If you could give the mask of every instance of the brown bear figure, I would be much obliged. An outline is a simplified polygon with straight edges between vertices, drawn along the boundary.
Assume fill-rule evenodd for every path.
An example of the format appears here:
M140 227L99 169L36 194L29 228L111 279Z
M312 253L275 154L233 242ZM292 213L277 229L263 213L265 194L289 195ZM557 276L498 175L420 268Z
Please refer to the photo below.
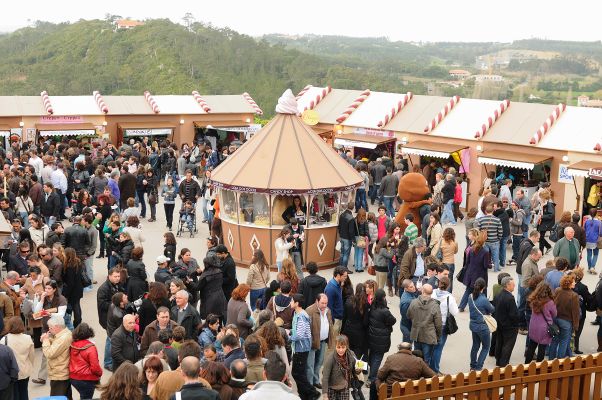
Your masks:
M432 198L426 198L430 191L427 181L421 173L407 173L400 179L398 189L398 195L403 201L397 213L395 220L401 227L401 232L404 232L406 225L404 221L407 214L411 212L414 216L414 223L418 226L419 235L421 235L422 220L420 216L420 207L426 204L432 204Z

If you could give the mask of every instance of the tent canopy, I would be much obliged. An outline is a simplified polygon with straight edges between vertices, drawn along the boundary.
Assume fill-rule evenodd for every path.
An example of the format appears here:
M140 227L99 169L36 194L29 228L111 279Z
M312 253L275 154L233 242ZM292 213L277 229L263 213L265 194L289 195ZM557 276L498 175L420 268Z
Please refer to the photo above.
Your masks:
M498 166L509 167L532 170L536 164L539 164L551 159L551 156L516 152L492 150L494 151L485 151L478 156L478 162L482 164L490 164Z

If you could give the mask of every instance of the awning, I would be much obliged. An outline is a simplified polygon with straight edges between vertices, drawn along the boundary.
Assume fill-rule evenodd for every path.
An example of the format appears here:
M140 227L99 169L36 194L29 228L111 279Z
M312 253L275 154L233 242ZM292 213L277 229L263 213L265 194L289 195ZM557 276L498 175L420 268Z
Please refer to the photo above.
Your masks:
M92 136L96 135L96 130L95 126L91 123L76 123L72 124L36 124L36 128L39 132L40 136Z
M396 141L396 137L386 137L369 135L353 134L345 134L345 135L336 136L334 144L343 146L348 147L358 147L370 149L375 149L379 145L392 141Z
M167 136L172 134L175 124L167 121L154 121L152 122L129 122L119 123L118 125L123 131L125 137L140 136Z
M402 154L409 154L447 159L452 153L461 151L468 146L443 143L438 143L423 141L417 141L412 143L407 144L402 147Z
M589 177L590 169L598 169L602 167L602 161L599 162L583 160L572 164L567 167L569 175L579 177Z
M478 162L482 164L490 164L498 166L508 167L532 170L536 164L539 164L551 159L553 157L546 155L542 155L514 152L493 150L488 152L486 151L482 153L478 156Z
M6 137L10 136L10 129L11 129L9 125L0 124L0 137Z

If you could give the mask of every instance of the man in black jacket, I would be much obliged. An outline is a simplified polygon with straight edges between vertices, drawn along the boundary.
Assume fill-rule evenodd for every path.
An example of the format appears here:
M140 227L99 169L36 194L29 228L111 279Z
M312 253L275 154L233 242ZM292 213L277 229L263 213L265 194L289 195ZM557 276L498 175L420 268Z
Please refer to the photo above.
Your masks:
M355 240L355 221L352 212L354 205L352 201L347 204L347 209L339 216L338 233L341 244L339 265L345 267L347 270L348 274L353 274L352 270L347 269L347 266L351 249L352 241Z
M125 292L125 289L120 285L121 275L120 271L114 268L111 268L108 273L107 280L99 286L97 293L97 307L99 322L103 329L107 330L107 314L114 294L120 292ZM112 365L111 354L111 338L107 335L105 344L104 365L105 369L110 370Z
M126 314L123 318L123 322L121 326L114 331L111 337L111 355L113 362L113 370L117 370L122 363L126 361L130 361L134 364L140 359L142 358L138 347L139 340L138 335L135 330L136 323L134 314Z
M131 197L131 198L135 198L136 186L137 180L135 176L129 172L127 167L122 167L121 174L119 178L118 185L120 193L120 206L121 210L125 210L127 207L127 199Z
M192 178L192 169L186 169L185 174L185 179L181 181L178 191L183 202L190 201L195 205L197 201L201 194L201 190L199 185L197 181Z
M228 251L225 245L218 245L215 250L217 257L220 259L223 278L222 288L227 302L230 300L232 292L238 285L236 274L236 264L232 257Z
M65 229L64 233L61 239L61 243L64 248L70 247L74 249L79 259L83 261L88 257L88 251L91 245L91 240L87 230L82 225L82 220L81 216L76 216L74 219L73 225Z
M516 270L518 277L518 287L517 300L520 319L519 327L522 331L527 329L526 312L526 298L525 294L526 290L522 284L522 265L529 255L531 250L539 240L540 233L536 230L532 230L529 234L529 236L521 241L516 261Z
M44 193L42 197L40 207L40 211L45 220L45 221L48 226L52 226L54 222L58 220L60 212L60 208L61 202L59 196L55 193L53 184L50 182L45 182L43 188Z
M518 310L515 299L512 293L515 287L515 283L512 277L504 277L501 283L502 289L500 293L494 298L493 303L495 307L494 315L497 322L496 341L495 355L496 361L496 366L503 367L509 364L510 359L516 340L518 334L519 318Z
M181 373L184 379L184 383L179 393L178 397L176 393L170 398L173 400L177 399L184 400L219 400L219 394L199 381L200 369L200 362L198 358L190 356L183 358L180 365L181 369Z
M323 293L327 284L327 282L325 278L317 274L318 270L318 265L312 261L307 263L306 269L309 274L299 282L298 292L304 296L303 308L305 309L313 304L318 294Z
M181 326L185 328L186 335L186 339L190 339L197 340L200 324L201 326L202 321L197 311L188 301L189 295L186 290L179 290L175 296L176 306L172 307L171 312L171 319L177 322Z

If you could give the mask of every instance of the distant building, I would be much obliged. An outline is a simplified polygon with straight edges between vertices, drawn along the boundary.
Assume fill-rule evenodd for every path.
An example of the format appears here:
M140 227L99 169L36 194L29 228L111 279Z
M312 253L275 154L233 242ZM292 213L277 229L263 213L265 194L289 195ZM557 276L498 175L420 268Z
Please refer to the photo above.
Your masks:
M589 96L581 95L577 97L577 104L579 107L586 106L586 104L590 101Z
M589 99L589 97L585 96L579 96L578 99L578 106L584 107L595 108L602 108L602 100L596 99Z
M492 82L501 82L505 79L500 75L486 74L482 75L475 75L475 80L477 83Z
M115 22L115 23L118 29L130 29L135 27L138 26L144 25L144 22L135 20L124 19L120 19Z
M455 79L462 80L463 80L470 76L471 74L470 72L465 70L459 69L451 69L453 70L449 70L449 76Z

